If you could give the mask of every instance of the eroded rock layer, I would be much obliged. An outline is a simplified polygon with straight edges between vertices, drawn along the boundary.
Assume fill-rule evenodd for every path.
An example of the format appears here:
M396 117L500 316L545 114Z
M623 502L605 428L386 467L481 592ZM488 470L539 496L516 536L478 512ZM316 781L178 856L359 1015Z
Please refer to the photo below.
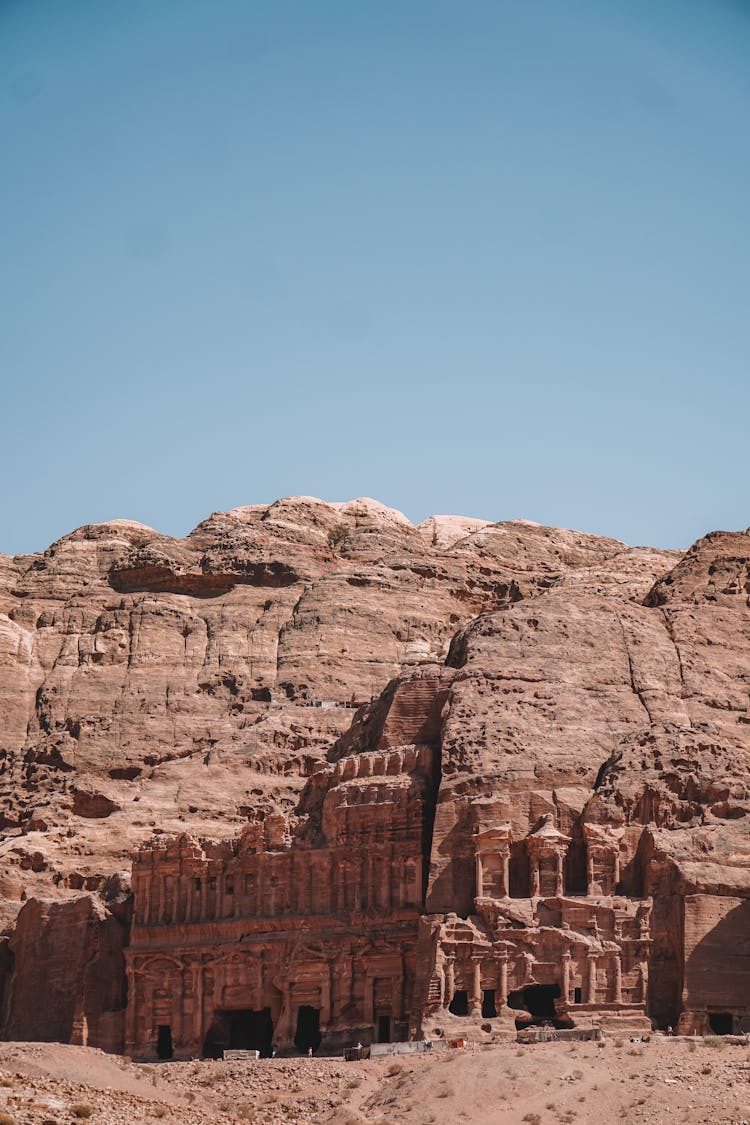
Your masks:
M369 500L340 505L294 498L212 516L181 541L126 521L81 528L39 556L0 558L0 905L6 929L0 948L3 1035L19 1038L59 1038L137 1053L188 1055L253 1043L265 1050L337 1049L345 1042L446 1032L493 1034L533 1021L728 1030L750 1027L750 962L744 948L750 857L744 822L750 808L750 535L713 532L682 556L536 525L434 517L419 526Z

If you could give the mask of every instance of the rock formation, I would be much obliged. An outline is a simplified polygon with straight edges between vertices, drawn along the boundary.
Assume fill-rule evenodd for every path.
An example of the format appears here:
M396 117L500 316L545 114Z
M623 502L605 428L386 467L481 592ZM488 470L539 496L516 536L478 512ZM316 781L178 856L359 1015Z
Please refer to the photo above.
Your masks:
M498 524L436 516L419 526L369 500L337 505L297 498L213 515L181 541L125 520L81 528L37 556L0 557L0 849L2 1033L5 1037L66 1039L141 1055L213 1053L228 1045L335 1050L347 1041L457 1032L487 1035L537 1020L706 1031L750 1028L750 961L744 943L750 860L741 825L750 808L750 534L713 532L682 556L518 521Z

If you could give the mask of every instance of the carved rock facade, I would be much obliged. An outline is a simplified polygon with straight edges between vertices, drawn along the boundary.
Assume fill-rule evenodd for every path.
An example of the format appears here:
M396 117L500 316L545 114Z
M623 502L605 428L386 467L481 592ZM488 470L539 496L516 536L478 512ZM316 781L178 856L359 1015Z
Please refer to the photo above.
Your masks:
M127 1052L136 1057L212 1055L226 1048L335 1051L355 1042L403 1040L451 1029L471 1034L549 1020L561 1027L593 1022L638 1029L651 1028L647 1018L651 899L622 893L620 865L623 833L586 825L577 843L546 813L519 839L502 815L502 800L473 800L474 900L469 915L424 913L440 762L436 747L410 746L357 753L317 772L308 782L294 827L279 815L251 824L234 843L198 841L188 836L159 840L139 851L133 870L135 912L128 964Z

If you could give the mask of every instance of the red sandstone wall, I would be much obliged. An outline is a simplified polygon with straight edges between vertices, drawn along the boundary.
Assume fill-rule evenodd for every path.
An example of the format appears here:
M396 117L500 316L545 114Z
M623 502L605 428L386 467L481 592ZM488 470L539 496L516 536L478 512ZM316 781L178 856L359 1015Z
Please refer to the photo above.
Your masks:
M684 1009L691 1010L720 1009L735 1010L744 1007L750 1012L750 901L731 897L696 894L684 897L685 964Z

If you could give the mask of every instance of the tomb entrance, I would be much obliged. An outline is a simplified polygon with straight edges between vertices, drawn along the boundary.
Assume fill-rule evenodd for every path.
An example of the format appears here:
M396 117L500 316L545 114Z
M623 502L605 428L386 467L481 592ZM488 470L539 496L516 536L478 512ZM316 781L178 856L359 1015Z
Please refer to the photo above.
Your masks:
M320 1030L320 1009L307 1005L300 1005L298 1009L296 1030L294 1038L294 1044L301 1053L306 1054L310 1050L315 1051L319 1047L322 1037Z

